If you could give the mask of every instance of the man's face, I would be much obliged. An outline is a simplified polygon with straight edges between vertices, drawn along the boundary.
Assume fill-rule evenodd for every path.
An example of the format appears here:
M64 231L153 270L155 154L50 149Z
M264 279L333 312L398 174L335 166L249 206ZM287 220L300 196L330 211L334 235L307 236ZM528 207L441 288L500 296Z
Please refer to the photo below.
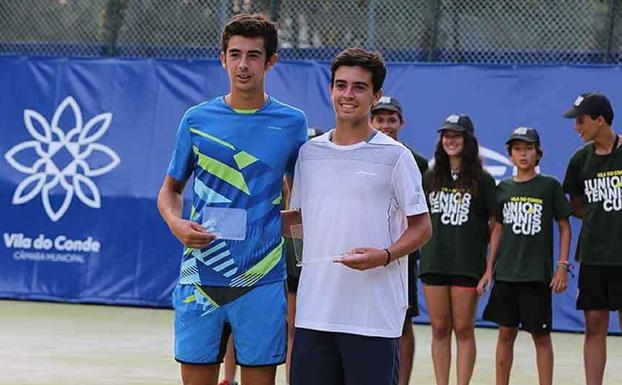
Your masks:
M604 119L600 116L594 119L589 115L579 115L575 120L575 129L578 133L581 139L586 142L593 140L597 133L600 126L602 126Z
M404 124L403 123L401 116L398 112L386 110L378 110L372 113L371 122L372 127L380 131L396 140L398 139L398 135Z
M252 38L236 35L230 38L226 52L221 52L220 56L221 62L228 74L230 82L231 91L256 92L264 93L264 79L266 71L276 62L277 58L274 54L266 64L266 55L264 45L264 40L261 36Z
M369 113L371 106L376 103L383 92L373 93L372 76L370 71L358 66L341 66L335 71L334 81L330 88L330 93L337 119L353 121L353 122L368 121Z
M535 143L528 142L521 140L515 140L510 143L510 151L512 163L521 171L529 171L535 168L537 164L539 159L539 155Z

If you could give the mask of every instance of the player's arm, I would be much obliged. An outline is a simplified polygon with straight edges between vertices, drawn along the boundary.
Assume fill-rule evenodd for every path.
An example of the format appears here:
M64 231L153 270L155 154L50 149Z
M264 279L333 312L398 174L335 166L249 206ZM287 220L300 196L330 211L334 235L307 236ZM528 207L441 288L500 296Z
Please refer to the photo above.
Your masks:
M558 221L559 234L560 238L559 242L559 258L554 276L549 286L557 293L565 291L567 287L567 274L569 266L569 252L571 240L571 228L567 218L563 218Z
M291 197L291 193L293 186L293 179L290 175L286 174L283 178L282 188L282 192L283 202L285 202L284 209L289 209L289 204Z
M367 247L355 248L349 253L335 259L335 262L344 264L346 266L358 270L365 270L377 267L385 266L393 261L405 256L422 247L428 242L432 234L432 227L429 213L424 213L406 217L408 225L406 230L398 240L387 248L383 249Z
M169 227L171 231L181 243L190 248L202 248L208 245L215 237L199 224L181 218L183 206L183 197L182 195L185 184L176 180L170 176L166 176L159 192L157 202L158 208L162 217Z
M283 180L282 192L283 196L283 201L286 202L285 209L281 211L282 235L289 238L298 238L295 233L295 231L292 231L292 226L297 226L301 225L301 217L300 210L296 209L289 209L289 203L291 196L291 192L293 184L293 180L292 177L286 174Z
M496 220L493 215L490 221L490 226L491 228L489 250L486 269L484 274L480 280L477 287L477 291L479 295L482 295L485 291L489 289L492 282L492 278L498 252L501 241L502 228L502 224Z
M585 203L584 197L581 195L571 195L570 198L570 204L572 211L573 216L574 216L580 219L583 219L584 215Z

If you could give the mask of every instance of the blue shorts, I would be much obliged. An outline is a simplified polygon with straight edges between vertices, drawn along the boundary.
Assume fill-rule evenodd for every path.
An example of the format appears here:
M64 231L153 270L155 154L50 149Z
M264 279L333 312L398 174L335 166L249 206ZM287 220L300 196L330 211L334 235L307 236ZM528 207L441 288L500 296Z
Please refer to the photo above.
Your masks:
M284 282L277 282L258 286L231 302L220 306L210 303L200 288L193 285L177 285L173 293L173 306L175 310L175 358L178 362L188 364L203 364L207 365L221 363L225 353L229 334L233 334L236 362L242 366L271 366L284 363L286 356L286 292Z
M397 385L399 381L399 338L374 337L334 332L328 332L296 328L291 360L290 379L292 385Z

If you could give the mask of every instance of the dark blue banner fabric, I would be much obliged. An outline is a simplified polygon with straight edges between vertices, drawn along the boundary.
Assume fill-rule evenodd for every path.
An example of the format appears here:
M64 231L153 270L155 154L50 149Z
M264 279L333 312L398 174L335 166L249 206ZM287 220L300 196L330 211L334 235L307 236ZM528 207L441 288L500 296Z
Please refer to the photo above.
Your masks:
M3 238L0 248L0 296L6 298L160 306L168 306L178 273L182 249L158 215L156 199L175 139L178 122L187 107L227 92L228 80L219 62L212 60L172 61L136 60L91 60L46 58L0 57L0 165L0 228ZM596 89L608 95L616 108L622 100L622 73L619 67L485 66L402 64L390 64L384 92L402 101L406 123L401 139L430 158L437 140L437 128L449 113L469 113L473 119L487 169L499 180L510 176L513 170L503 146L511 131L520 125L538 128L546 151L540 170L561 179L570 156L581 143L573 129L573 121L561 117L579 93ZM325 130L333 126L334 118L328 92L329 64L312 62L282 62L268 74L267 87L269 94L306 112L310 126ZM576 276L565 293L554 297L556 330L583 330L583 316L575 310ZM420 296L423 313L417 320L426 321L425 304ZM573 234L578 236L579 224L573 220ZM481 298L480 309L487 299Z

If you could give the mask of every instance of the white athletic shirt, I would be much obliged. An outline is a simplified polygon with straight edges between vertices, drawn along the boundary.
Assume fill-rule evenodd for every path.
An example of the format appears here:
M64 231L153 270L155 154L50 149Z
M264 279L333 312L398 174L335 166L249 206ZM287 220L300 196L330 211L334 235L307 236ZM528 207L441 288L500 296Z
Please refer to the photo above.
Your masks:
M427 205L421 183L421 175L411 152L397 141L379 132L367 142L344 146L334 144L329 139L333 133L329 132L311 140L301 147L296 167L291 202L291 208L301 208L304 235L303 263L297 295L296 327L315 330L394 338L401 335L408 299L407 256L386 266L363 271L354 270L331 260L344 252L357 247L387 248L403 234L407 226L406 217L427 212Z

